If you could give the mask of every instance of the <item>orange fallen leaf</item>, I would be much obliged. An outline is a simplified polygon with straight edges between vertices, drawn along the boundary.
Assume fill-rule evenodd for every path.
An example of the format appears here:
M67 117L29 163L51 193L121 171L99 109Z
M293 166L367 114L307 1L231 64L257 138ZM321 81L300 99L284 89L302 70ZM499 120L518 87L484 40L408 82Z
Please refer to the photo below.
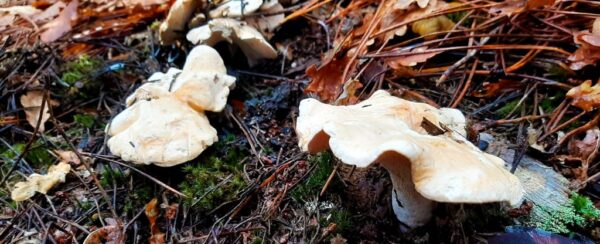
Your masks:
M345 68L350 61L350 57L346 55L340 58L335 57L330 61L328 63L324 64L317 68L315 64L307 68L306 73L311 79L311 83L306 87L305 92L317 94L322 100L330 102L335 100L339 96L342 91L342 86L344 82L342 78Z
M414 66L418 63L425 62L430 58L442 52L421 53L427 49L427 47L420 47L410 51L415 54L397 57L386 59L385 62L393 69L400 69L400 66Z
M108 218L104 221L108 224L106 226L99 228L91 232L86 238L82 244L98 244L102 243L107 244L114 244L123 243L125 238L124 237L119 224L115 219Z
M41 41L47 43L52 42L58 39L71 30L72 26L71 22L77 19L77 14L78 0L73 0L65 7L58 17L51 21L45 24L42 28L45 29L40 36Z
M567 92L566 96L572 99L571 104L572 105L582 109L586 111L590 111L600 106L600 84L596 84L592 87L592 80L587 80L578 86L572 88Z
M151 236L149 239L149 243L155 244L164 243L164 233L162 233L156 223L156 219L157 219L159 213L158 202L157 198L153 198L151 201L146 204L145 209L145 214L147 217L149 221L151 230Z

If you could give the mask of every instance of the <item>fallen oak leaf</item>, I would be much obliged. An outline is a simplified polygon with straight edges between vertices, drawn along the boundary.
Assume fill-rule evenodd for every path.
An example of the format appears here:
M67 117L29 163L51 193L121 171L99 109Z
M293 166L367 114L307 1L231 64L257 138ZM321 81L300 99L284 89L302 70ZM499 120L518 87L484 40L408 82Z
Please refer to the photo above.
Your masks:
M311 83L306 87L305 92L317 94L323 101L334 101L339 96L342 91L343 82L342 77L344 72L344 68L347 66L351 59L348 55L345 55L340 58L336 57L332 58L329 62L324 64L319 67L312 65L307 68L306 73L311 79Z
M41 41L47 43L52 42L58 39L71 30L72 26L71 22L77 19L77 14L78 0L73 0L65 7L58 17L41 27L46 30L42 32L40 36Z
M572 105L582 109L586 111L590 111L600 106L600 84L596 84L592 87L592 80L587 80L578 86L572 88L567 92L566 96L572 99L571 104Z

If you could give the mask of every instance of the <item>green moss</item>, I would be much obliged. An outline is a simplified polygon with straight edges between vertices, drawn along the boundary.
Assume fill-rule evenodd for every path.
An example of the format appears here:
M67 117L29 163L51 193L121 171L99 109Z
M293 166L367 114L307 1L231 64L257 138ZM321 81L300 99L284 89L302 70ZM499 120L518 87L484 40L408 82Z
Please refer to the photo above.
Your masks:
M507 103L503 106L497 110L496 109L496 114L502 118L507 116L517 107L519 100L514 100L512 101Z
M158 30L161 24L161 21L157 20L155 21L151 24L149 28L152 30Z
M557 92L552 96L545 98L544 99L540 101L540 106L544 111L546 113L550 113L564 100L565 94L562 92Z
M342 234L349 230L352 225L352 221L351 223L350 220L351 213L344 209L333 209L330 214L329 214L325 217L321 218L320 222L321 226L327 226L331 223L335 223L336 224L335 231L337 233L342 233Z
M85 114L77 114L75 115L74 116L74 121L79 125L85 128L91 128L93 127L95 123L95 119L94 116Z
M183 169L186 175L184 182L181 183L180 187L183 193L190 196L185 203L203 210L210 210L224 202L234 200L241 191L247 185L243 177L243 168L242 159L246 156L238 148L230 147L231 149L227 150L221 155L217 152L213 152L208 155L200 157L199 162L186 165ZM223 143L219 143L214 147L219 148L223 148Z
M118 185L118 183L124 181L125 177L125 176L121 170L117 168L113 168L112 166L108 165L104 165L100 181L103 186L106 187L112 186L115 181Z
M64 71L61 77L62 80L70 85L72 85L79 81L81 82L85 82L84 78L88 78L95 70L97 70L101 63L98 59L93 59L86 55L81 55L78 59L68 62L64 66Z
M556 64L551 64L550 69L549 67L548 74L553 77L554 77L554 79L560 82L566 82L570 76L570 72L561 66Z
M54 159L52 155L48 152L46 145L42 141L38 140L32 144L30 148L24 158L33 168L37 168L41 166L47 166L53 163ZM25 143L19 143L12 145L12 149L5 147L0 147L0 158L7 160L16 160L17 156L23 152L25 148Z
M135 190L126 195L125 206L124 204L123 210L124 212L131 213L138 211L139 207L143 206L152 199L153 195L153 189L151 184L142 184L135 186Z
M569 203L562 206L557 210L553 211L548 210L542 206L540 206L541 212L547 214L533 224L537 227L552 232L562 234L566 234L574 232L574 230L586 227L591 222L600 220L600 210L595 207L589 198L577 194L573 194Z
M582 215L588 219L595 220L599 220L600 218L600 209L596 208L591 200L587 197L586 197L576 193L571 196L571 200L574 208L576 212Z
M310 165L316 167L304 181L294 188L290 194L297 201L309 198L315 195L320 193L320 191L326 182L333 169L332 156L330 152L324 152L314 156L310 156L309 159Z

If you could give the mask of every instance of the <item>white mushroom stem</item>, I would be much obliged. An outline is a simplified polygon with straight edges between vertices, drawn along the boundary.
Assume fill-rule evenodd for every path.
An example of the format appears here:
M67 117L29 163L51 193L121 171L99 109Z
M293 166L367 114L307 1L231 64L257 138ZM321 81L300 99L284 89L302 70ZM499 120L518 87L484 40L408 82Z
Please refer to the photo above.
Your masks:
M411 172L411 163L407 158L395 152L387 152L379 156L377 161L385 168L388 170L393 185L392 194L392 204L393 210L398 220L405 225L411 228L417 227L426 224L431 217L434 204L434 202L424 197L416 191Z

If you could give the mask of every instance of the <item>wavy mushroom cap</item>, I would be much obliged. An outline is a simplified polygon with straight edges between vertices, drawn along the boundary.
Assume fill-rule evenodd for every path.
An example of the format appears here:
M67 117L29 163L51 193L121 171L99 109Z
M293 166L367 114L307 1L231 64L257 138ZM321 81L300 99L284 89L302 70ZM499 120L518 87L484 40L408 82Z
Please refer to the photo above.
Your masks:
M243 22L232 19L217 18L204 25L193 29L189 31L186 37L192 44L203 44L212 46L222 41L226 41L231 44L239 46L242 51L246 56L250 65L256 64L259 59L265 58L272 59L277 57L277 52L266 40L259 31Z
M200 1L192 0L176 0L171 7L165 21L162 22L159 28L159 37L160 41L163 45L167 45L175 43L180 36L179 33L183 32L188 21L192 16Z
M225 107L230 90L235 84L235 78L226 74L226 68L223 61L218 52L211 47L203 44L192 49L187 58L182 71L176 79L171 90L179 99L186 102L193 108L198 111L208 111L219 112Z
M217 132L210 124L205 115L194 110L185 103L173 96L165 96L157 99L138 101L115 117L108 129L108 133L111 137L107 144L113 154L120 156L123 160L146 164L152 163L164 167L168 167L188 161L196 157L209 146L217 141Z
M226 0L216 8L210 11L208 15L212 18L229 17L238 17L252 13L259 9L263 3L263 0Z
M518 179L504 168L504 161L497 157L483 152L458 134L464 133L465 117L456 109L438 109L426 104L410 102L392 96L384 91L378 91L370 98L356 105L344 106L334 106L323 104L313 99L302 101L300 105L300 112L296 128L302 149L311 152L317 152L328 148L344 163L361 167L366 167L387 157L383 166L392 173L404 163L409 163L415 188L425 198L440 202L467 203L478 203L506 201L514 205L520 203L524 191ZM420 126L424 117L435 124L444 123L451 130L439 135L430 135Z

